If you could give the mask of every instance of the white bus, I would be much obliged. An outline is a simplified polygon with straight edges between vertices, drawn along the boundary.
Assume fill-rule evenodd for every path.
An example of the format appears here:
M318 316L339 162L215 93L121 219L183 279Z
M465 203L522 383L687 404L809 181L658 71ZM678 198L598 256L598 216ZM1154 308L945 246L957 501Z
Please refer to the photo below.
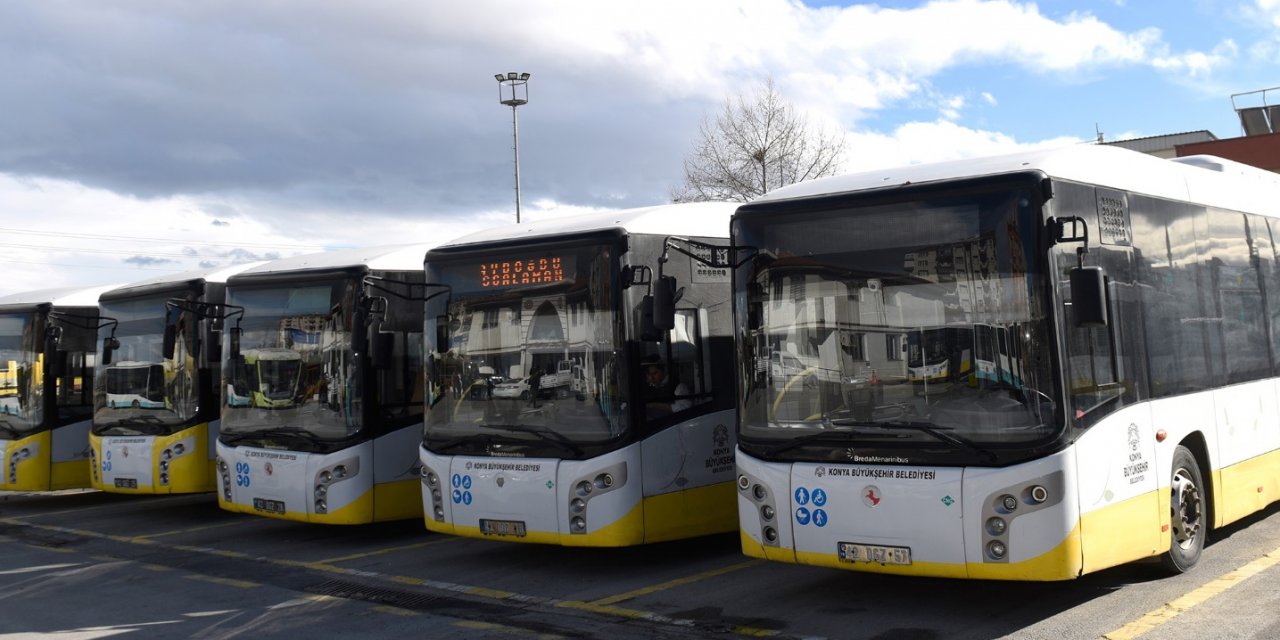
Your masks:
M225 315L225 284L228 278L260 262L171 274L134 283L104 292L100 299L102 322L98 332L98 356L100 364L95 373L96 400L90 437L93 488L114 493L145 494L193 493L214 491L213 446L219 423L220 338Z
M423 507L428 530L464 536L577 546L624 546L734 530L736 521L732 463L733 376L730 329L729 268L710 266L689 254L710 258L707 245L724 245L732 204L704 203L660 206L514 225L467 235L428 253L426 267L428 286L442 287L426 304L427 414L421 450Z
M733 222L732 243L756 253L734 273L742 392L737 457L741 538L746 555L780 561L886 573L984 579L1060 580L1143 558L1161 558L1169 571L1186 571L1198 562L1208 532L1264 508L1280 497L1280 368L1280 176L1209 157L1163 160L1123 149L1085 145L827 178L786 187L738 209ZM758 372L771 351L758 337L785 333L800 326L828 369L848 369L849 331L900 337L930 327L922 362L956 362L967 351L971 375L940 386L882 379L874 394L852 394L843 381L797 385Z
M0 297L0 362L7 363L0 423L0 491L44 491L90 487L89 427L93 404L92 382L95 362L94 344L98 321L98 295L112 286L42 290Z
M276 260L245 271L228 280L227 304L241 310L223 342L223 413L217 447L218 501L225 510L312 523L353 524L422 517L416 449L422 430L422 264L429 245L404 245L338 251Z

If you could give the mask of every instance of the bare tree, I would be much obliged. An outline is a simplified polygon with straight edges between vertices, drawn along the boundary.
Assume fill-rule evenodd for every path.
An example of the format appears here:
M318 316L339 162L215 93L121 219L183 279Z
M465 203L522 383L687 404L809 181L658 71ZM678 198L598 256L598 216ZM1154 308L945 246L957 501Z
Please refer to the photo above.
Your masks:
M832 134L822 130L811 131L806 118L800 114L780 95L770 78L753 95L727 100L714 122L704 118L696 146L684 162L685 182L671 193L674 202L709 201L729 201L746 202L776 188L804 180L832 175L839 171L844 145L844 133Z

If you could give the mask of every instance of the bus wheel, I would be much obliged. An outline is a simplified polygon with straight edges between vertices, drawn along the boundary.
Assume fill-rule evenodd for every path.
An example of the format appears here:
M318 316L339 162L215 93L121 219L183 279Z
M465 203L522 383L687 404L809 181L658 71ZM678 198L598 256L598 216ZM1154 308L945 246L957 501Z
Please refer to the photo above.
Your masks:
M1194 455L1186 447L1178 446L1173 457L1171 483L1171 548L1162 558L1163 566L1172 573L1182 573L1191 569L1198 561L1203 550L1207 528L1203 490L1204 485L1200 470Z

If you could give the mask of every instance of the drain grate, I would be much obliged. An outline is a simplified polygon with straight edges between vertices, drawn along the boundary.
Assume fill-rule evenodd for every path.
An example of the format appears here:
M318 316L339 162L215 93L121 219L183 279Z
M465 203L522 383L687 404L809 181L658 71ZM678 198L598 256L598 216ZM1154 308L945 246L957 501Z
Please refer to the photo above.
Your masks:
M424 611L440 607L441 597L437 596L369 585L340 580L331 580L305 589L310 593L339 598L369 602L413 610Z

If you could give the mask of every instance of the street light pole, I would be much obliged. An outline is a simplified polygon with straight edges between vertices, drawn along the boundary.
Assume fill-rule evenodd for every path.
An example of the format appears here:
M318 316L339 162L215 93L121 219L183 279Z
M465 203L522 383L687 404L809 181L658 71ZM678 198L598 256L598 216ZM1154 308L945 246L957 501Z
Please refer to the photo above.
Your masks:
M495 78L499 84L499 98L500 104L511 106L512 114L515 190L516 216L516 222L520 224L520 211L521 207L520 190L520 176L517 107L528 102L528 91L527 82L531 74L523 73L509 72L505 74L495 74Z

